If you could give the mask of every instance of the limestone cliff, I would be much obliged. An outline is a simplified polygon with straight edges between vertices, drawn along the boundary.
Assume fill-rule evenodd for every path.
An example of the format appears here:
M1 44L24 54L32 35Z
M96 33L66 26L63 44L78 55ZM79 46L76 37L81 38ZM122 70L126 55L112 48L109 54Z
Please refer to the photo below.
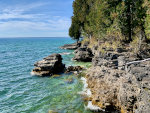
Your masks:
M91 91L91 95L89 99L90 102L91 100L93 105L97 105L99 107L104 110L99 110L100 112L117 113L149 113L150 109L150 61L130 63L129 62L140 60L142 59L129 50L122 48L116 48L116 50L104 48L105 52L103 53L97 49L97 51L95 48L91 48L93 54L92 61L93 66L87 70L86 75L87 82L89 87ZM80 56L84 55L85 54L80 54ZM77 51L80 49L76 50ZM77 53L79 52L74 52Z

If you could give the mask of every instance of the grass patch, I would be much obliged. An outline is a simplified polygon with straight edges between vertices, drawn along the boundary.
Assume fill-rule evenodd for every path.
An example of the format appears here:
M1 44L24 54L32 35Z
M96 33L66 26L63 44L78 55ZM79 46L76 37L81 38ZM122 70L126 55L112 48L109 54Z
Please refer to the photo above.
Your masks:
M84 45L84 44L89 42L91 40L87 37L86 37L82 40L81 44Z
M120 41L116 41L112 42L106 41L108 42L105 42L101 44L100 45L98 48L99 51L103 54L107 53L106 52L106 51L111 50L115 51L117 48L122 47L122 45Z
M90 40L88 47L92 49L93 47L98 45L98 40L96 38L92 37Z

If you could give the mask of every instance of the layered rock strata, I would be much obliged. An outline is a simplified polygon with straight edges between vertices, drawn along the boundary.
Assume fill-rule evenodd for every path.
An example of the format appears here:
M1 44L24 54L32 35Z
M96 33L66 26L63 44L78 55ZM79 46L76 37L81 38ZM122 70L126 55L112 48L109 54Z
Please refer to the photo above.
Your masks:
M75 72L79 72L79 71L83 70L83 67L79 66L68 66L65 71L65 73Z
M62 49L74 50L78 48L79 46L80 48L81 43L80 42L78 43L68 44L64 44L66 45L59 47Z
M88 49L88 44L90 43L84 43L86 44L82 44L81 47L80 47L74 51L75 56L74 56L73 60L77 61L86 62L91 62L94 55L93 54L91 49L89 47Z
M39 61L34 64L35 68L31 71L36 75L41 76L51 76L51 75L63 72L65 68L65 66L62 62L62 58L60 54L53 54L45 58L42 59L44 60Z
M92 102L92 104L96 105L103 109L107 112L111 113L114 112L119 113L117 112L128 113L149 113L150 109L150 61L143 62L139 63L134 63L129 65L125 65L134 59L135 60L140 60L138 59L127 56L128 53L126 53L126 57L124 54L116 53L107 54L103 56L101 55L95 56L93 59L93 67L89 68L86 75L88 86L91 89L92 95L90 98Z

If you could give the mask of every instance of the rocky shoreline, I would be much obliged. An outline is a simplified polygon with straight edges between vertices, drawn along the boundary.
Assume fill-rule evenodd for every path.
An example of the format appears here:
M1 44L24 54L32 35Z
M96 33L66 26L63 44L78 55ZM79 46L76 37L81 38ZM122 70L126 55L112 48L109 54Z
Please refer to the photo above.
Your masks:
M89 43L83 44L82 44L76 48L75 53L74 51L75 56L74 56L73 60L85 62L92 62L92 67L88 68L84 76L85 83L87 88L84 92L87 98L88 103L87 107L89 106L93 106L92 108L88 107L92 110L100 112L111 113L149 113L150 109L150 67L150 60L147 60L139 62L131 62L134 61L138 61L142 58L140 58L133 54L129 50L122 48L117 48L116 50L110 49L112 50L105 50L105 54L97 50L96 44L94 48L92 48L92 49L88 47ZM62 64L62 60L61 56L57 54L44 58L44 60L40 61L35 64L36 67L33 70L34 73L41 76L45 75L49 75L60 72L72 72L76 71L78 72L83 69L79 66L74 67L72 66L66 68L64 64ZM47 69L45 70L43 72L43 69Z
M61 49L65 49L72 50L76 50L79 46L80 48L81 43L79 42L80 43L67 44L64 45L59 48Z
M140 61L140 58L133 54L128 50L122 48L118 48L115 50L106 50L103 54L97 50L93 50L92 53L94 54L92 60L92 67L88 69L85 75L86 81L87 79L88 88L90 89L91 93L88 100L90 102L98 107L102 109L102 110L98 109L99 112L118 113L149 113L150 109L150 61L149 59Z

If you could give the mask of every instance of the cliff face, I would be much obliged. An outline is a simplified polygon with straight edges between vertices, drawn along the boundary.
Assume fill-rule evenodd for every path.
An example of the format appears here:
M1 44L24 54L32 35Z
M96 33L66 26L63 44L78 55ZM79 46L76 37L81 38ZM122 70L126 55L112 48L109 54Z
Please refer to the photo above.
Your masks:
M92 62L93 66L87 70L86 77L88 85L92 93L92 94L89 101L92 101L92 104L96 105L105 110L105 112L114 113L112 112L118 113L116 112L127 113L149 113L150 109L150 61L143 62L139 63L133 63L126 65L127 63L132 61L139 60L138 58L129 51L121 48L117 48L116 51L110 50L108 50L104 53L103 54L97 50L93 49L92 51L94 56L92 60Z
M133 66L131 70L133 70L131 72L127 72L123 70L114 69L103 66L99 67L101 66L90 67L92 68L88 69L86 76L88 83L89 88L91 89L92 95L92 100L93 104L97 105L103 109L105 109L107 111L112 111L113 109L117 109L121 111L121 112L125 112L144 113L148 113L150 110L150 79L149 74L150 76L150 71L149 67L150 65L150 61L149 64L145 64L137 66ZM133 73L134 71L134 75Z

